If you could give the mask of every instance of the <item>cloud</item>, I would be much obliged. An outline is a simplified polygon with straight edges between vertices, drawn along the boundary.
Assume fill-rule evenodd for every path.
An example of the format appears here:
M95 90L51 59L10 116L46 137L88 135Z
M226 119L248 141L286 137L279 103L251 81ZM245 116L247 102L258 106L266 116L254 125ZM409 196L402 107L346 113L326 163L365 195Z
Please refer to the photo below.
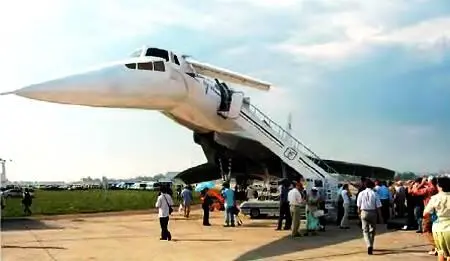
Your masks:
M7 36L1 48L3 83L0 89L5 91L26 83L42 80L115 59L120 59L142 44L154 45L193 55L196 59L271 82L275 87L268 93L242 88L256 106L284 127L289 112L293 113L294 134L321 156L390 167L395 169L433 170L447 166L450 147L448 113L450 56L447 51L450 6L444 1L433 2L404 0L383 1L335 0L283 0L212 0L199 5L194 0L160 2L139 0L133 1L60 1L44 0L36 4L21 0L6 6L1 10L0 27L2 33ZM59 172L66 172L68 176L93 175L130 176L170 169L181 169L205 160L201 148L192 142L192 133L156 113L74 107L41 103L17 98L1 97L1 111L8 111L5 121L9 123L0 130L1 144L5 152L21 162L14 175L32 177L37 173L44 173L45 177L61 177Z
M344 0L340 1L302 1L301 8L295 9L297 13L297 22L290 30L289 36L272 46L274 50L297 56L299 60L341 61L354 57L361 57L378 47L373 45L401 45L407 48L422 48L435 49L447 44L449 21L448 10L444 1L436 1L434 6L430 6L427 1L406 1L402 0L392 1L367 1Z
M278 50L302 57L314 59L331 60L341 60L360 55L374 49L374 45L398 45L423 51L435 50L437 51L448 50L450 46L449 42L450 34L450 17L438 18L425 21L405 27L393 30L388 30L381 27L372 27L367 25L353 17L341 18L339 16L332 19L331 23L340 27L346 39L314 44L296 44L290 39L273 47Z

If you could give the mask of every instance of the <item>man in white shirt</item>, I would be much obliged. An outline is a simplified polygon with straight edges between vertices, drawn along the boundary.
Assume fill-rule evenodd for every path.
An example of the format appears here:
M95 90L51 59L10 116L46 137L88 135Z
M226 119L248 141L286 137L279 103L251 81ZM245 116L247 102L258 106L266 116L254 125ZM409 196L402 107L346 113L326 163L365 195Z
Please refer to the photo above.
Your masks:
M381 223L383 223L381 212L382 205L380 200L377 194L374 190L375 185L374 182L367 178L366 183L366 189L359 193L357 200L358 213L360 214L364 239L367 245L368 253L371 256L373 252L373 247L375 236L377 220L377 215L380 219Z
M171 234L168 229L169 217L173 204L172 197L168 194L168 190L165 186L161 186L161 193L158 197L155 205L158 209L158 214L160 222L161 232L161 236L160 240L166 240L170 241L172 237L171 238Z
M293 224L292 227L292 235L293 237L300 236L300 235L298 231L300 224L300 222L302 206L304 206L304 202L305 200L302 196L301 191L303 191L303 186L301 182L296 182L296 187L290 190L288 194L288 200L289 202L292 219Z

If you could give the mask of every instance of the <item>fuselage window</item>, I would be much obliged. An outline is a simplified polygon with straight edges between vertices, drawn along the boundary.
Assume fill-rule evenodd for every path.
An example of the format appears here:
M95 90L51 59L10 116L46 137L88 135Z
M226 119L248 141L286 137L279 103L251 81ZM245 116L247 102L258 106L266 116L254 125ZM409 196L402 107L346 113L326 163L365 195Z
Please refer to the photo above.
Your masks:
M141 70L153 70L153 63L151 62L147 62L145 63L138 63L138 69Z
M134 63L128 63L130 64L125 64L126 67L130 69L136 69L136 64Z
M163 61L157 61L155 62L154 63L154 69L155 71L159 71L164 72L165 70L165 66Z
M180 65L178 58L175 54L174 56L174 60L175 64Z
M146 52L146 56L158 57L167 60L165 61L169 61L169 54L167 50L164 50L156 48L148 48Z

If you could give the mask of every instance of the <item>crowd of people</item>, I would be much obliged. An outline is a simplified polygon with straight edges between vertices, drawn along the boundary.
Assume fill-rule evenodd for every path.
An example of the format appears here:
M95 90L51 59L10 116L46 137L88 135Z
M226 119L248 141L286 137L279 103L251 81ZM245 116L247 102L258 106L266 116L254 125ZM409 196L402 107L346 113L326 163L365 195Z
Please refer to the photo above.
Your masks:
M418 233L422 233L431 246L429 254L438 256L439 261L445 260L450 261L450 177L422 177L412 181L405 181L388 182L362 178L359 184L348 183L340 186L338 192L336 225L341 229L350 229L349 216L351 200L356 197L356 205L359 218L359 222L369 256L373 253L377 224L388 224L390 219L407 217L403 229L408 230L414 230ZM325 212L325 198L318 188L313 187L308 191L304 188L302 179L293 183L287 180L281 180L279 189L280 193L279 217L277 230L290 230L293 237L315 234L319 231L324 231L326 225ZM171 235L168 229L169 216L172 212L173 201L168 188L161 188L161 193L157 200L156 205L159 210L161 229L161 240L171 240ZM220 193L224 199L224 227L234 227L237 215L239 211L236 201L236 194L226 181ZM193 201L192 192L192 187L186 186L179 194L185 217L189 217L190 207ZM203 220L203 226L210 226L209 217L210 208L212 201L206 188L201 191L202 198ZM354 198L349 185L356 187L357 191ZM299 224L306 224L301 228Z
M445 260L450 261L450 179L447 177L420 177L415 180L388 182L376 180L375 182L368 179L362 178L360 184L353 184L358 190L356 197L357 206L364 237L367 244L369 254L372 254L376 228L376 224L392 224L388 221L395 218L401 220L406 217L406 221L402 229L405 230L416 230L416 233L422 233L431 246L431 250L427 254L438 256L438 260ZM350 193L348 189L348 184L344 184L338 191L339 198L337 203L338 211L337 225L342 228L346 228L346 223L345 219L348 214L348 207L346 206Z

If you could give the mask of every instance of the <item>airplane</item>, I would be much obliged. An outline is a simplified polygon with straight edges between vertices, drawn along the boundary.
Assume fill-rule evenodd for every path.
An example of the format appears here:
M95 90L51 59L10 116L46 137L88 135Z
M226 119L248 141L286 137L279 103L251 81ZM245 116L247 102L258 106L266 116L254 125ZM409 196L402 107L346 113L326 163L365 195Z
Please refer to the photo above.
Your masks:
M306 180L310 186L323 187L326 191L330 200L337 188L337 180L314 161L312 157L323 162L318 156L286 130L272 120L252 103L243 91L229 87L227 83L249 87L262 91L269 91L273 84L255 78L202 62L197 61L186 55L181 55L166 49L143 46L131 54L128 58L101 66L87 71L28 86L5 94L13 94L32 99L56 103L97 107L145 109L158 111L179 124L193 131L194 141L201 146L207 159L206 163L181 173L176 177L187 183L198 183L204 181L222 179L227 182L232 178L244 186L249 180L258 179L266 180L271 177L284 178L291 180Z

